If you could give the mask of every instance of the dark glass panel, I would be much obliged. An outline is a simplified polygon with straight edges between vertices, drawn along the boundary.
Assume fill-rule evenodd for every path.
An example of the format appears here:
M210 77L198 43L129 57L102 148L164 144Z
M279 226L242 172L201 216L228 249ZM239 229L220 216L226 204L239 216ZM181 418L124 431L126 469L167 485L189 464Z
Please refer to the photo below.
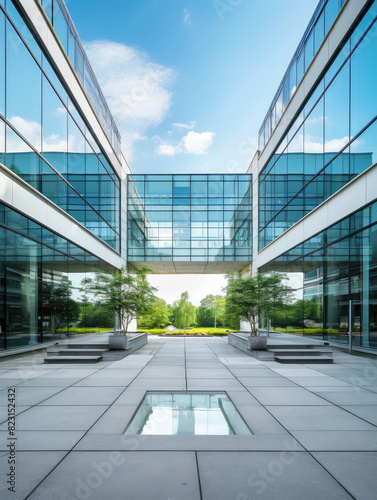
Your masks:
M6 349L5 348L6 319L5 299L6 295L5 294L5 240L5 229L0 227L0 350ZM0 213L5 214L1 210L1 206L0 207ZM0 215L0 222L2 222L2 218Z
M38 333L38 270L41 248L39 244L18 234L7 230L6 245L6 316L7 348L14 348L38 343L40 341Z

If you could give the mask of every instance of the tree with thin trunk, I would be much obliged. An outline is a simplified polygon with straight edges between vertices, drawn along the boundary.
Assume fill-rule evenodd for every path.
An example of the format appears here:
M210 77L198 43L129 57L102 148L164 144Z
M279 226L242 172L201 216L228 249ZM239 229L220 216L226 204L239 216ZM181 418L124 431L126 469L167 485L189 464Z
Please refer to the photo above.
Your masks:
M230 307L239 315L241 319L248 322L250 326L252 336L257 336L257 323L262 313L268 318L274 312L285 307L289 303L293 290L283 284L284 276L278 273L270 275L259 273L253 276L241 277L236 274L229 274L226 290L227 294L226 299Z
M174 312L174 325L180 329L189 327L195 325L196 321L196 308L189 300L189 295L187 291L186 291L181 294L181 298L173 304Z
M82 288L85 293L92 295L97 306L104 306L112 310L118 318L121 330L120 334L127 334L129 325L134 318L148 313L155 298L153 294L157 289L151 286L147 279L147 275L150 271L147 267L140 270L135 269L132 275L125 266L119 271L109 271L105 273L97 273L94 278L85 278L82 282Z

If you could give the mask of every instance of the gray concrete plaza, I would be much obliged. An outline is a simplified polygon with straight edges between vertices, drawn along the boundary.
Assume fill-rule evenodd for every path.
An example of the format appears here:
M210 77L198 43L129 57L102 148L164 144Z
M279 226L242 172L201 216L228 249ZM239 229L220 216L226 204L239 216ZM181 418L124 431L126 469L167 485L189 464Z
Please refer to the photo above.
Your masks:
M259 361L228 345L224 338L168 338L150 337L148 345L122 360L94 364L50 365L43 364L45 353L41 352L0 360L1 470L0 499L51 499L210 500L247 500L251 499L286 500L370 500L377 497L377 363L374 359L349 355L335 349L333 365L282 365L274 361ZM147 390L226 391L254 434L248 436L130 436L123 433ZM16 493L8 492L7 476L9 472L8 387L16 387ZM97 341L98 336L88 336L85 340Z

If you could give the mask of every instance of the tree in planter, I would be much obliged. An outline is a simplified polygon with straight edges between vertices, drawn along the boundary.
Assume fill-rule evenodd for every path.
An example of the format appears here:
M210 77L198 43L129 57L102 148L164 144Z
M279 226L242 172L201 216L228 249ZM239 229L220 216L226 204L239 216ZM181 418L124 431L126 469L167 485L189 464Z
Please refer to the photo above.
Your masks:
M147 267L140 270L135 270L134 274L129 273L125 266L119 271L109 271L105 273L97 273L93 279L89 278L82 279L82 285L84 293L93 295L96 306L103 306L113 311L118 318L121 329L121 334L127 334L129 325L133 319L148 312L154 299L153 293L157 290L149 284L146 276L150 271Z
M228 284L226 289L227 293L226 300L229 305L241 318L249 323L251 328L251 336L258 336L257 327L258 319L262 313L268 318L276 311L285 307L289 301L293 290L283 284L283 280L284 276L278 273L269 275L259 273L253 276L242 277L232 274L228 274Z

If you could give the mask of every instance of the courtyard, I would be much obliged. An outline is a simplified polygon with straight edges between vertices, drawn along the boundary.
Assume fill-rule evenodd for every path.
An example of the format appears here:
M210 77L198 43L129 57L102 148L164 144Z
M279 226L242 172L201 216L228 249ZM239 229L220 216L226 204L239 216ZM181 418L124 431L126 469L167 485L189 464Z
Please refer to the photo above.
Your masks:
M45 351L0 360L1 460L1 499L101 499L107 498L193 500L304 499L371 499L377 489L377 362L371 358L356 356L334 349L334 364L305 365L301 364L282 365L274 361L259 361L230 346L225 338L172 338L150 337L148 344L129 356L117 361L102 361L96 364L44 364ZM203 435L132 435L123 434L147 391L172 392L226 392L251 431L250 435L211 436ZM15 388L17 415L14 436L10 439L8 433L8 387ZM9 461L12 441L14 445L16 493L8 491ZM87 336L94 344L107 336L103 334Z

